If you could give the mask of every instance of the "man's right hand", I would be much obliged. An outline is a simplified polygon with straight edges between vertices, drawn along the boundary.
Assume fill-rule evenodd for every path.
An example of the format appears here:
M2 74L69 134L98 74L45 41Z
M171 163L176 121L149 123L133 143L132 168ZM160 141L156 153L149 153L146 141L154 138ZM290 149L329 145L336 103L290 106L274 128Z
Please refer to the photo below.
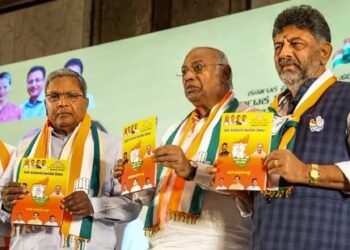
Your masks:
M118 179L119 182L121 182L121 177L123 174L124 168L123 163L121 159L119 159L115 165L113 169L113 177L117 179Z
M25 190L25 189L20 183L12 182L8 184L7 184L2 191L1 196L1 198L3 203L3 207L9 212L11 212L13 208L13 207L17 201L18 200L23 199L26 194L29 192Z

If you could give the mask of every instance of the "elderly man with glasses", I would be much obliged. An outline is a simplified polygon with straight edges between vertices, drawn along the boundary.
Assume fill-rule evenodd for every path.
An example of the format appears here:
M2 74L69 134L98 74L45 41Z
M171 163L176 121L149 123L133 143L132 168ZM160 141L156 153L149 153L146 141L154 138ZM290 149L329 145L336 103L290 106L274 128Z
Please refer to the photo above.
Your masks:
M114 249L116 244L113 219L120 221L129 221L135 219L139 213L142 205L138 200L131 201L131 197L123 196L118 196L121 192L120 184L112 175L112 170L117 161L121 156L121 149L120 140L97 129L87 113L88 101L86 97L86 84L84 79L77 73L69 69L61 69L51 73L46 80L45 91L46 96L45 101L47 120L40 132L36 135L21 142L19 146L16 159L8 168L12 176L0 179L0 186L4 186L2 194L1 218L8 218L16 201L23 198L26 193L17 181L17 174L21 159L25 157L67 159L71 161L67 192L61 201L64 212L63 223L59 233L57 229L49 233L44 227L36 226L34 230L12 238L11 249L60 249L64 247L70 249Z
M160 168L158 172L158 182L155 196L150 200L151 196L144 193L137 196L142 198L144 204L151 200L147 214L145 224L146 233L150 236L150 249L200 249L205 250L248 249L250 234L250 218L242 218L235 200L229 195L219 194L212 184L213 177L207 170L211 168L217 155L221 116L225 112L240 112L252 110L249 106L238 102L234 95L232 88L232 75L230 66L224 53L217 49L206 47L199 47L191 50L187 55L181 68L182 82L186 98L193 104L194 110L181 122L169 128L164 137L163 145L154 150L154 158Z

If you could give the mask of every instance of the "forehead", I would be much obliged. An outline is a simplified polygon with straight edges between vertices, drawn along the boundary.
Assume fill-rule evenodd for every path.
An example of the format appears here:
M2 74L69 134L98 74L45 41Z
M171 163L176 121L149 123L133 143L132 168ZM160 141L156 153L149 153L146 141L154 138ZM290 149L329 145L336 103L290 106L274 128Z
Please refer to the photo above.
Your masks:
M37 77L42 78L43 77L43 73L39 70L37 70L32 72L28 75L28 79L31 78L36 78Z
M52 79L48 84L47 88L47 92L81 92L79 83L78 79L72 76L60 76Z
M282 31L275 36L274 41L284 40L285 39L289 40L299 38L297 39L308 40L315 40L314 36L312 34L308 29L304 28L298 28L298 27L294 25L290 25L285 27L284 27Z
M210 62L216 62L218 58L218 55L216 51L212 49L206 48L196 48L198 49L194 49L188 53L184 61L184 65L190 64L197 61Z
M3 85L9 85L9 80L6 78L0 78L0 84Z
M81 73L81 69L79 65L76 64L68 66L68 68L74 71L75 71L75 72L80 74Z

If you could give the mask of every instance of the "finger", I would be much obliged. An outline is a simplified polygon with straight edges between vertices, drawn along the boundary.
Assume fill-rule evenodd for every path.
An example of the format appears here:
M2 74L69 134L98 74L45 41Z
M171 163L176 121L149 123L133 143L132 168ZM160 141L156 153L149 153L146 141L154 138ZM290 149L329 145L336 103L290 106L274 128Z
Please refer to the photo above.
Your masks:
M123 174L123 172L119 171L117 171L113 173L114 178L118 178L122 176Z
M72 215L77 216L83 216L83 217L91 215L92 214L88 211L90 210L85 209L83 210L82 210L71 212Z
M75 199L72 199L67 202L64 203L63 206L64 209L71 214L75 215L79 215L86 216L91 214L92 212L92 206L90 201L88 197L87 196L83 197L79 196L81 197L75 197Z
M280 167L280 163L278 159L272 159L268 161L267 165L267 169L270 170Z
M162 162L158 162L159 164L159 166L164 167L175 169L177 165L173 162L164 161Z
M66 211L69 211L71 213L75 213L82 210L86 209L86 207L90 204L87 204L83 202L79 203L73 203L69 204L65 207Z
M278 168L273 168L268 170L268 174L271 175L280 175L281 177L282 173L282 168L280 167Z
M63 207L66 211L70 211L71 208L79 204L80 204L79 199L72 199L68 200L67 202L67 200L62 203L62 209Z
M156 157L164 155L173 154L179 154L182 150L181 148L175 145L165 145L160 147L155 150L155 155Z
M76 200L78 200L81 198L79 197L87 196L85 192L83 191L76 191L67 196L62 199L61 201L63 204L69 202Z
M158 163L167 162L179 162L180 158L179 160L179 157L172 155L165 155L163 156L157 157L157 159L156 159Z
M207 173L210 174L216 174L217 172L218 171L216 167L212 166L208 166L207 169Z
M116 171L123 171L124 169L124 167L122 166L115 165L117 166L114 166L113 170Z
M5 187L19 187L23 184L16 182L11 182L7 184L6 183Z
M273 159L278 159L280 158L280 154L281 150L277 149L279 150L275 150L268 154L265 158L265 162L268 161L269 161Z
M11 200L4 200L3 198L3 206L6 211L11 212L13 208L17 202L17 199Z
M15 200L19 200L24 198L26 196L23 194L10 194L3 196L2 199L4 202L11 202Z
M2 194L3 196L11 194L23 194L23 195L27 193L28 191L23 190L21 187L14 186L16 187L8 187L3 190Z
M274 152L266 156L266 158L264 160L264 165L266 166L270 163L268 162L273 162L275 160L279 160L281 159L277 151L274 151Z
M158 155L162 155L167 153L168 151L168 145L163 145L165 146L161 146L159 147L154 150L154 154L157 156Z

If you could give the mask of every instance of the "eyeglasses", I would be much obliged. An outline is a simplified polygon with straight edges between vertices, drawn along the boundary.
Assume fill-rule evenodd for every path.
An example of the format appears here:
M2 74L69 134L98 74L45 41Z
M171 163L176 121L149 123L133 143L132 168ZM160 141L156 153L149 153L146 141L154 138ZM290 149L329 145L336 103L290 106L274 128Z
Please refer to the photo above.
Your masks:
M43 78L35 78L30 80L29 79L28 84L33 84L35 81L35 83L40 82L44 80Z
M79 97L86 97L82 94L74 93L50 93L52 94L47 94L46 97L49 102L56 102L58 101L63 97L68 101L72 102L76 101Z
M194 62L190 67L184 66L181 67L181 74L180 74L176 76L183 77L187 74L188 71L192 71L193 73L198 74L202 73L204 69L205 68L211 65L217 65L222 66L226 64L216 63L206 64L202 62Z

